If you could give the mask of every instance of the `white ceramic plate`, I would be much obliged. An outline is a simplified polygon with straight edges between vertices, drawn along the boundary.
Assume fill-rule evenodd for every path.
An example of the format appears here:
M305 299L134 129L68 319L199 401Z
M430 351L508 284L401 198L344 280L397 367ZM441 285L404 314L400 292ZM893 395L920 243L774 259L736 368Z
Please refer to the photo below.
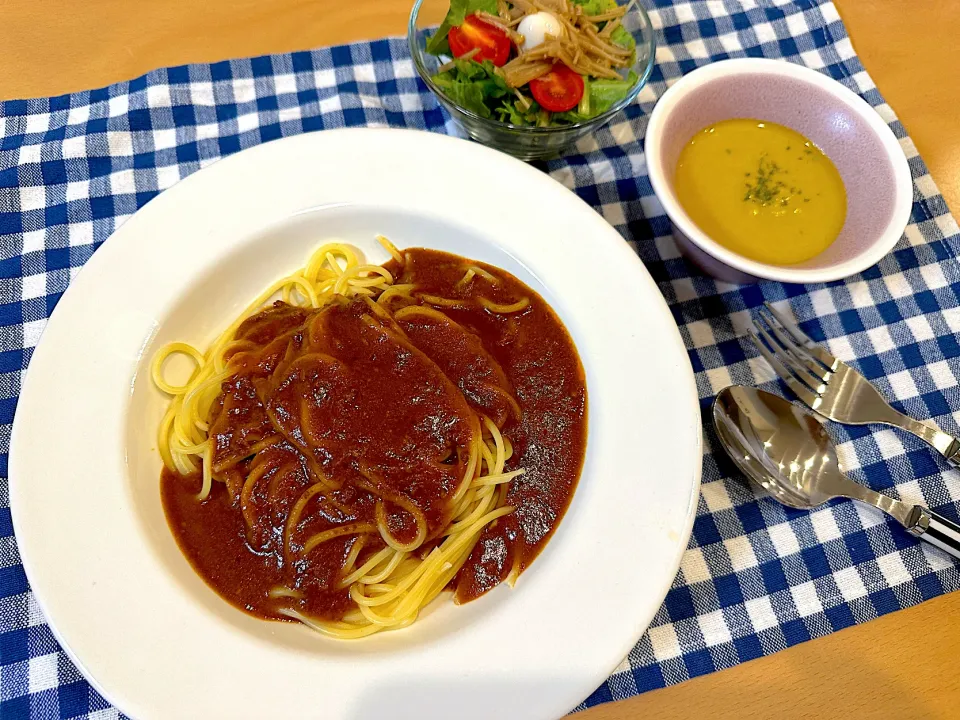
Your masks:
M93 256L59 303L32 358L16 416L10 457L11 501L17 538L28 578L55 635L92 684L110 701L134 717L554 718L571 709L608 677L646 628L668 590L689 537L699 489L702 438L694 380L679 333L657 288L629 246L599 215L551 178L505 155L465 141L416 131L346 130L310 134L265 144L214 164L160 195L124 224ZM256 620L231 607L204 584L183 558L165 522L157 488L161 463L154 438L165 398L150 384L148 362L156 346L178 337L203 347L264 285L302 264L310 250L329 237L346 238L378 262L387 258L372 238L383 232L399 246L426 246L452 251L506 268L539 291L554 307L573 336L587 373L589 424L587 459L579 486L555 537L513 590L503 587L462 608L441 597L411 628L354 642L327 640L301 626Z

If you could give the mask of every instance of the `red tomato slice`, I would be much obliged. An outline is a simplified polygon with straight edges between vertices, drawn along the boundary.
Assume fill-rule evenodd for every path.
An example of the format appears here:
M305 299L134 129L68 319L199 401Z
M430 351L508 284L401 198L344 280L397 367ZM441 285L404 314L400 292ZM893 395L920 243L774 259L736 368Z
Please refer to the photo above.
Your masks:
M507 35L497 27L485 22L470 14L461 26L451 28L448 35L448 41L452 52L455 57L459 57L476 48L478 52L471 57L478 62L489 60L496 66L502 66L507 62L511 48L511 42Z
M544 108L552 112L562 112L570 110L578 105L584 93L584 82L582 77L564 64L559 62L554 64L551 71L540 77L530 81L529 86L534 99Z

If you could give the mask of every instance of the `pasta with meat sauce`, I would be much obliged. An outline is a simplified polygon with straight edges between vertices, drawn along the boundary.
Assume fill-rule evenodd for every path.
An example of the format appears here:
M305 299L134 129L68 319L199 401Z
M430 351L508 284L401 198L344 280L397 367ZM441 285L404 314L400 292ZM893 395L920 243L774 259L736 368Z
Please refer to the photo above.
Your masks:
M331 242L316 250L305 267L269 286L204 352L179 341L158 350L151 369L156 386L172 398L160 426L161 492L170 530L197 573L229 603L264 619L296 620L335 638L356 638L412 624L423 607L447 589L458 604L475 599L503 581L512 582L533 561L560 522L577 484L585 452L587 415L585 377L576 349L557 315L536 292L502 269L428 248L400 250L381 237L393 259L383 265L368 264L351 246ZM187 355L196 366L185 385L169 383L163 371L168 357Z

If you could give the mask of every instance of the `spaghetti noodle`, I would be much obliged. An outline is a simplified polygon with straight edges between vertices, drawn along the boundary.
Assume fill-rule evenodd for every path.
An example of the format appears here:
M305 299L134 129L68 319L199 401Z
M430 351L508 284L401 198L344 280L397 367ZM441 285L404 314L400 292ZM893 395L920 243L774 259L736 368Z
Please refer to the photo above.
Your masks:
M165 467L161 483L168 520L180 545L199 573L225 598L251 613L271 619L294 619L329 636L348 639L408 626L443 589L454 588L458 601L469 601L504 579L514 579L532 559L565 509L582 461L585 401L581 367L572 349L575 366L572 437L578 439L571 468L555 467L564 486L550 501L521 487L526 473L509 434L516 434L528 446L523 404L510 377L476 331L462 323L477 313L498 327L498 340L516 343L516 324L546 303L511 276L458 257L430 251L401 251L380 237L392 260L385 266L367 264L351 246L330 242L313 253L303 268L267 287L203 352L184 342L169 343L154 355L151 370L157 388L172 397L159 427L159 448ZM552 525L536 539L522 529L522 519L542 506L550 511ZM187 356L194 368L182 385L165 377L166 361L174 355ZM534 402L530 407L535 422L541 411Z

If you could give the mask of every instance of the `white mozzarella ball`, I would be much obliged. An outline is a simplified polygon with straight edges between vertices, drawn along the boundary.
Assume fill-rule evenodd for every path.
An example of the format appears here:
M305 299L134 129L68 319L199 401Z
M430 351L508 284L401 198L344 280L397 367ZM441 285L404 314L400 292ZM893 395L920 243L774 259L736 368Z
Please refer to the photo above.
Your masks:
M564 30L563 26L557 17L550 13L541 11L527 16L522 19L517 28L517 32L524 36L523 51L527 51L543 43L547 34L557 38L562 37Z

